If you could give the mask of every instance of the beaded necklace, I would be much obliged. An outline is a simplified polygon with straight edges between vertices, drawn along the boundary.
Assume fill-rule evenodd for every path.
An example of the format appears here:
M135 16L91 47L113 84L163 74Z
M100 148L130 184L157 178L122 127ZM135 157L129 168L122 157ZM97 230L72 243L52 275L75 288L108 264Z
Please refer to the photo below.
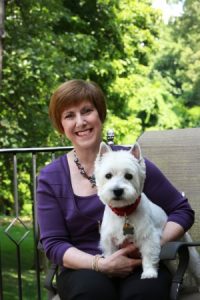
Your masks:
M77 167L80 171L80 173L83 177L87 178L90 182L93 189L96 185L95 177L94 175L90 176L87 174L84 168L81 164L78 157L77 156L75 148L73 151L74 157L74 161Z

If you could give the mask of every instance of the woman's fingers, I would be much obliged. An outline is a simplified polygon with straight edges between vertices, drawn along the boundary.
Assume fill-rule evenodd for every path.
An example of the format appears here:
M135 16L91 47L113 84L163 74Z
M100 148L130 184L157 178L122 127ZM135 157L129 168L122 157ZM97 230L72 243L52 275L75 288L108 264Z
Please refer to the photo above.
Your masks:
M136 244L131 243L129 244L127 244L126 247L124 247L120 249L123 254L128 256L131 257L140 257L139 249L134 245Z

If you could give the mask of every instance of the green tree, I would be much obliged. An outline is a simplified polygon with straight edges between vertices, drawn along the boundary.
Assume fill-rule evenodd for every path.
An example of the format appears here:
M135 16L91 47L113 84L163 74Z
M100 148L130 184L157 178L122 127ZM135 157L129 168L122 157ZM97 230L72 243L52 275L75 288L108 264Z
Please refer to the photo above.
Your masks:
M179 116L181 127L192 127L199 126L200 106L199 107L200 95L200 41L199 37L200 29L200 20L199 13L200 15L199 1L193 0L184 1L184 12L182 16L174 20L172 20L167 29L164 30L165 37L165 41L163 49L156 62L155 67L163 77L169 84L171 94L176 102L176 109ZM167 33L167 40L166 38Z
M146 77L150 61L154 51L154 41L158 37L159 25L157 15L151 7L150 2L145 0L141 1L115 0L109 1L95 0L64 0L43 0L39 1L27 0L15 1L7 0L5 25L6 33L4 55L3 77L1 93L0 122L1 130L0 141L1 147L25 147L59 145L60 141L59 137L52 129L49 122L47 109L50 96L55 87L66 79L79 78L94 80L101 86L107 96L109 111L108 121L105 128L113 126L116 131L117 141L123 142L125 136L129 135L132 142L141 131L141 125L136 113L129 112L129 102L134 99L135 92L133 80L136 75ZM1 199L10 203L12 197L5 194L4 190L8 190L12 175L5 168L2 177ZM24 187L25 182L28 186L30 182L25 173L21 181L22 205L28 196L28 192ZM21 163L20 168L24 170L24 164ZM10 164L6 160L5 165Z
M56 67L62 64L62 59L59 54L55 51L55 47L53 44L55 35L52 31L52 27L57 21L63 12L63 8L60 1L48 1L48 6L31 0L29 1L7 1L5 27L6 33L4 55L3 75L1 97L1 128L2 132L0 142L3 147L24 147L38 146L45 143L50 129L46 126L47 122L47 97L49 97L51 86L57 82L58 75L56 71Z
M51 93L63 81L74 78L80 78L97 82L102 88L107 97L108 107L108 117L104 131L112 127L115 131L117 143L133 143L143 130L159 128L173 128L182 126L182 118L189 115L184 108L184 102L177 101L176 96L182 90L183 82L178 86L179 77L168 68L168 74L162 66L172 56L160 56L155 66L156 54L162 52L161 41L161 30L163 22L159 13L151 7L151 0L57 0L42 1L26 0L7 0L5 26L6 34L4 46L4 58L2 88L0 92L1 99L0 114L0 143L1 147L26 147L60 145L60 136L51 128L48 116L48 105ZM11 195L5 195L4 186L7 190L11 177L4 167L2 175L4 185L0 193L0 199L11 201ZM30 181L25 172L21 181L22 203L29 197L25 184L29 185ZM191 115L196 119L196 111ZM175 50L174 54L179 55L179 51ZM179 70L184 67L181 63ZM20 167L24 170L23 162ZM7 160L5 165L10 165Z
M126 128L125 121L130 115L128 102L134 98L135 91L131 91L134 85L129 83L135 79L135 74L139 74L145 78L148 74L148 69L154 50L155 41L159 34L159 19L148 1L130 1L126 0L98 1L89 0L85 1L76 0L70 1L53 0L36 2L32 0L8 1L6 7L6 18L5 23L6 31L3 78L3 88L1 94L2 103L1 110L1 124L2 134L0 138L0 142L3 147L28 147L59 143L58 137L51 133L52 129L49 125L47 114L47 108L51 92L57 85L67 79L80 78L94 80L102 87L108 99L108 106L111 114L123 119L124 128ZM142 128L138 127L136 131L138 133Z

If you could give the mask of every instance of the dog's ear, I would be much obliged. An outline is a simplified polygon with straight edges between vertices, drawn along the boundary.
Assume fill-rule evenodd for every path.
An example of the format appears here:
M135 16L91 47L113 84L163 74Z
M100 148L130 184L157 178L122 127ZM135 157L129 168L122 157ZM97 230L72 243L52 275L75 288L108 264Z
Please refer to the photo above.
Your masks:
M112 151L112 150L105 142L101 142L99 152L98 154L100 158L101 157L106 153Z
M131 147L130 152L130 153L140 162L142 158L140 146L137 142Z

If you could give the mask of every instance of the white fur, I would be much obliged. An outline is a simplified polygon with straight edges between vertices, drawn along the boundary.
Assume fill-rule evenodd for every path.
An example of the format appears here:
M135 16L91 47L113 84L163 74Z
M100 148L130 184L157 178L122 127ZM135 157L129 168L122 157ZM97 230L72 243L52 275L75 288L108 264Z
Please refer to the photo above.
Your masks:
M123 226L125 221L125 217L119 217L106 205L104 216L101 228L101 239L100 244L104 255L106 256L110 255L118 249L125 239L125 238L131 242L134 242L139 248L142 255L142 261L143 269L142 278L150 278L157 277L157 266L159 261L160 247L160 240L162 232L162 229L166 221L166 215L158 207L148 200L146 196L142 193L141 197L141 201L137 210L128 217L129 223L133 225L134 229L134 235L128 235L124 236L123 231ZM146 215L146 210L148 210L148 215Z
M105 210L101 227L101 235L100 246L105 256L110 255L118 249L125 239L135 243L139 249L142 257L142 264L143 270L141 278L156 278L160 252L160 240L164 226L167 220L167 216L163 209L150 201L142 191L145 179L146 172L144 159L142 158L139 144L135 144L130 151L112 151L105 143L101 143L100 149L95 164L95 175L98 193L100 199L105 205ZM141 194L141 200L137 208L128 218L129 223L134 227L134 235L123 235L123 228L125 220L125 216L119 216L112 211L110 207L121 207L129 205L135 202ZM190 251L192 256L190 261L193 261L193 273L200 278L199 271L195 271L194 265L198 262L200 263L200 259L196 249ZM120 197L116 196L115 192L116 188L124 190ZM187 233L185 240L188 238L189 234ZM196 254L196 260L193 259ZM130 177L132 174L132 180Z

